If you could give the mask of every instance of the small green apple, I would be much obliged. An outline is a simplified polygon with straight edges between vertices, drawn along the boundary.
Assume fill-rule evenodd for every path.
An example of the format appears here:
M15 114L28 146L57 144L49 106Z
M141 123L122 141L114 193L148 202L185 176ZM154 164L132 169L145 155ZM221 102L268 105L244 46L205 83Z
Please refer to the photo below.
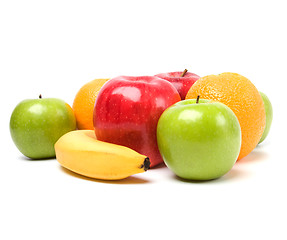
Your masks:
M42 159L55 157L54 143L64 134L68 132L76 129L76 120L72 108L62 100L55 98L49 98L43 99L40 94L39 99L28 99L21 102L16 106L12 113L10 120L10 130L11 136L15 144L21 153L26 156L33 159Z
M270 130L272 122L273 116L273 109L270 101L266 94L260 92L260 94L263 100L264 104L266 120L266 123L264 131L259 142L260 143L264 141L268 134Z
M173 105L164 111L158 122L157 129L157 137L159 149L167 166L178 176L185 179L194 180L208 180L217 178L223 176L232 168L236 161L240 151L241 143L241 130L238 120L232 110L222 103L202 99L200 100L190 99L181 101Z

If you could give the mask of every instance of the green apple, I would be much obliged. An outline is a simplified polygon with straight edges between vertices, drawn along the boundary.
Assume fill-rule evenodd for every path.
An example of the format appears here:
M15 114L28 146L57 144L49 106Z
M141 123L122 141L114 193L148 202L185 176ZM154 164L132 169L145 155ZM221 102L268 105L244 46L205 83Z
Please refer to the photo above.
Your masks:
M200 100L191 99L181 101L173 105L164 111L158 122L157 129L157 139L160 152L167 166L179 177L190 180L211 180L222 176L228 172L234 165L240 152L241 142L241 129L237 118L231 109L222 103L202 99Z
M39 99L28 99L21 102L16 106L12 113L10 120L10 130L11 136L15 144L21 153L26 156L33 159L38 159L51 158L55 157L54 143L64 134L68 132L76 129L76 120L72 108L62 100L55 98L42 98L40 94Z
M266 123L264 131L259 142L260 143L264 141L268 134L269 133L272 122L273 116L273 109L270 101L266 94L260 92L260 94L263 100L264 104L266 120Z

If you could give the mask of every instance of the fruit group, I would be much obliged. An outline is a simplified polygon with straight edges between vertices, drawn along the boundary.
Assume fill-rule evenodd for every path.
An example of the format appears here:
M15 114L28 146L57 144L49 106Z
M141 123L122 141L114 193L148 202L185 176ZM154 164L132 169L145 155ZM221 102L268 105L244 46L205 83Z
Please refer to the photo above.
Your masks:
M96 79L94 80L89 82L82 86L76 95L72 106L74 111L77 123L77 128L81 130L87 129L88 130L93 130L93 112L96 98L101 88L109 79Z
M149 159L145 156L138 153L133 150L126 147L100 141L96 139L95 134L93 130L76 130L68 133L62 136L55 144L56 156L59 163L64 167L79 174L93 178L108 180L115 180L122 179L134 174L146 171L150 165Z
M10 133L15 144L21 153L26 156L33 159L39 159L55 157L54 143L64 134L68 132L76 129L76 120L72 108L62 100L54 98L40 98L38 99L28 99L21 102L15 107L10 119Z
M256 147L263 133L265 126L265 113L263 101L259 92L249 79L245 77L235 73L226 72L218 75L211 75L200 78L190 89L186 95L186 99L192 99L200 95L201 98L215 100L226 104L235 114L239 121L242 134L242 141L240 153L237 159L241 159L246 156Z
M264 104L266 119L266 125L263 133L259 142L259 143L263 142L266 138L270 130L272 122L273 116L273 110L272 105L269 99L265 93L260 92L260 94L263 100Z
M167 166L178 176L185 179L194 180L208 180L220 177L228 172L232 167L236 161L240 150L241 142L241 134L239 122L232 110L225 105L219 102L214 102L202 99L197 103L194 98L189 100L184 100L173 105L164 111L158 122L157 131L157 136L159 149Z
M94 112L94 124L96 136L99 140L129 147L142 154L149 156L152 167L163 161L158 149L156 135L156 128L158 120L160 116L166 108L181 100L177 91L171 83L167 81L154 76L143 76L139 77L121 76L109 80L101 89L96 100Z
M172 83L175 88L176 88L180 95L182 100L184 100L188 91L193 84L200 78L199 76L186 70L183 72L175 72L161 73L154 76L156 76L166 80Z

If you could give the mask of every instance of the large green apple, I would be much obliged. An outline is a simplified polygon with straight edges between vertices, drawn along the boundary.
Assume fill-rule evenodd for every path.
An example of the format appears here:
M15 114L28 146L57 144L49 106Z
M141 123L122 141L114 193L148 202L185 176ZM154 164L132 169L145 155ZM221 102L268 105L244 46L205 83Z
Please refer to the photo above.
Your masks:
M26 156L33 159L39 159L55 157L54 143L64 134L68 132L76 129L76 120L72 108L62 100L54 98L41 98L41 95L38 99L28 99L21 102L17 105L12 113L10 120L10 133L15 144L21 153Z
M260 92L260 94L263 100L264 104L266 120L266 123L264 131L259 142L260 143L264 141L268 134L270 130L272 122L273 116L273 109L270 101L266 94Z
M219 102L214 102L202 99L198 100L191 99L189 100L184 100L173 105L164 111L159 120L157 128L157 137L159 149L167 166L178 176L185 179L194 180L208 180L217 178L227 173L232 168L236 161L240 151L241 143L241 130L238 120L232 110L225 105Z

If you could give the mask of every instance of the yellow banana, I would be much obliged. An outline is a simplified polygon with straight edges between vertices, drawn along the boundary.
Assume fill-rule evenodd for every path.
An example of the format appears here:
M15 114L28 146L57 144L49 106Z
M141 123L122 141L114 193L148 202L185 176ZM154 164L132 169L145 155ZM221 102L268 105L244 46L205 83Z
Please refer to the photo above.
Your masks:
M150 166L150 161L148 157L144 156L129 148L123 146L105 142L97 140L93 130L77 130L66 133L58 140L55 145L56 158L62 166L72 171L82 175L94 178L108 180L115 180L122 179L134 174L146 171Z

